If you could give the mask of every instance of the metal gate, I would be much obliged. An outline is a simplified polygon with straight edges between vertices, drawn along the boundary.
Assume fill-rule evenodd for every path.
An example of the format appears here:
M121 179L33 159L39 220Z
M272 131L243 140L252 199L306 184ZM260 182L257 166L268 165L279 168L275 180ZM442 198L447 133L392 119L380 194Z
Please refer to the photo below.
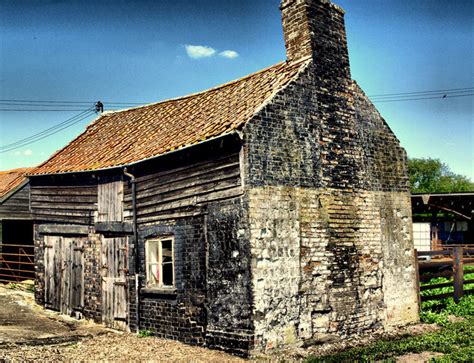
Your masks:
M102 237L101 249L102 267L102 295L103 321L107 326L118 329L124 330L128 330L128 288L127 284L128 260L128 237L122 237L110 238Z
M84 304L84 251L83 249L85 237L68 237L48 235L44 237L45 254L44 256L45 268L45 307L59 311L64 314L71 315L75 313L81 314Z

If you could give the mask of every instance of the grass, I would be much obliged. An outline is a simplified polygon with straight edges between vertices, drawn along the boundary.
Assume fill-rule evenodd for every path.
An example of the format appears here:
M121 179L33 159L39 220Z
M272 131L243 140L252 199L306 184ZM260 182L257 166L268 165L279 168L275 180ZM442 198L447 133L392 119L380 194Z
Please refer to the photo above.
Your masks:
M441 330L418 336L409 336L394 340L381 340L367 346L353 348L336 354L318 357L310 357L306 363L329 362L369 362L378 361L395 362L395 357L409 353L434 352L444 353L441 357L432 358L429 362L474 362L474 295L467 295L462 298L459 304L455 304L453 298L448 298L437 301L427 301L422 303L420 317L423 322L430 323L435 323L441 326ZM422 294L433 295L452 292L452 288L447 287L431 290L423 291ZM474 266L464 266L465 280L474 278ZM436 284L449 281L445 278L436 278L424 284ZM453 322L449 320L450 315L462 317L462 321ZM474 284L465 286L469 289L474 288Z
M140 330L138 333L138 337L142 338L149 337L153 336L153 332L149 330Z
M327 356L309 358L307 363L328 362L371 362L379 360L384 360L388 362L394 361L394 357L410 353L420 353L426 351L443 353L444 356L434 359L435 362L467 362L472 361L474 354L474 317L468 317L464 321L446 324L441 330L431 333L419 336L402 338L397 340L386 341L386 340L379 341L366 347L353 348L340 353Z

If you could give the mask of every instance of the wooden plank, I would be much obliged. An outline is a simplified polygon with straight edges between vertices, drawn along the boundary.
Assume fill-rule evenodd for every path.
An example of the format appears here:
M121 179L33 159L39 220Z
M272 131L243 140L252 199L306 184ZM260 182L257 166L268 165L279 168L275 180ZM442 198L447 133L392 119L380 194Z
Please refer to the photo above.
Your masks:
M91 203L87 204L83 203L84 204L68 203L67 200L65 204L59 203L53 203L37 202L32 200L30 206L31 204L31 208L36 210L51 209L51 208L58 209L73 211L79 210L82 211L94 211L97 209L95 205Z
M197 196L205 194L209 194L215 192L232 188L240 186L237 182L237 178L234 176L233 178L220 180L207 183L199 184L193 187L191 187L154 195L153 197L147 199L148 201L137 199L137 204L138 208L143 208L147 207L175 201L183 199L190 197Z
M65 191L82 191L92 189L96 189L97 185L93 184L93 185L82 184L80 185L45 185L47 186L35 185L31 186L31 191L35 190L57 190L58 192Z
M463 282L464 278L463 271L463 247L454 247L454 263L453 267L454 283L454 301L458 304L463 295Z
M438 256L436 255L448 256L452 254L452 252L444 250L439 250L441 251L417 251L417 256Z
M238 152L233 154L224 156L220 158L212 160L207 160L200 163L195 163L178 168L169 169L137 178L137 182L142 185L146 185L146 182L150 180L162 179L166 179L167 176L185 175L186 174L192 176L198 175L203 171L219 168L219 166L239 163L239 156Z
M99 184L98 189L98 203L97 207L98 215L98 222L102 222L123 221L123 181L116 181L102 184Z
M453 282L451 281L443 283L442 283L430 285L425 285L420 287L420 290L423 291L429 290L446 287L453 287Z
M63 196L55 194L56 195L35 195L33 200L31 201L39 203L40 202L54 204L66 203L83 204L93 204L97 202L97 195L85 195L77 196L75 195Z
M421 301L439 300L441 299L448 298L453 296L453 293L447 293L443 294L428 296L421 296Z
M92 211L88 210L64 210L46 209L42 209L32 208L32 214L36 215L40 217L45 216L50 216L51 218L58 217L63 217L72 218L79 217L77 218L86 217L90 218L89 217L93 216L93 215Z
M240 174L239 170L237 169L224 174L210 171L207 178L191 179L187 179L185 182L174 180L169 183L162 183L161 185L141 191L137 191L137 201L140 203L145 203L153 198L157 195L169 195L178 194L191 189L206 185L212 185L212 183L217 183L221 181L228 181L232 183L236 186L241 185ZM131 204L131 196L126 199L127 204Z
M439 261L433 262L435 261L425 262L419 261L420 270L421 269L427 268L434 267L451 266L453 263L453 261L451 260L448 260L444 261Z
M186 187L195 182L210 180L214 177L218 179L231 175L235 176L237 171L239 173L238 162L233 164L227 164L219 167L206 169L202 171L189 173L190 174L174 174L165 179L157 176L147 183L141 183L139 179L137 181L137 194L142 194L146 195L147 191L153 193L155 189L167 188L167 186L178 185ZM131 195L127 195L126 200L131 201Z
M415 286L417 294L418 300L418 310L419 314L421 312L421 308L420 287L419 265L418 264L417 251L415 248L413 252L413 255L415 267Z
M88 235L89 231L88 226L76 225L65 225L45 224L40 224L37 231L41 234L47 234L70 235Z
M241 187L229 187L228 189L224 189L211 193L207 192L203 194L199 195L195 195L189 196L187 198L164 202L153 207L146 208L142 208L138 205L137 211L137 215L139 218L147 215L154 214L166 210L171 210L185 207L194 206L208 202L231 198L242 195L243 192Z
M100 223L95 223L95 231L98 233L122 233L129 234L133 233L133 225L132 223L124 222L98 222Z
M452 271L448 270L445 271L437 273L424 274L420 275L420 281L424 281L423 282L431 280L432 278L443 277L449 278L453 275Z

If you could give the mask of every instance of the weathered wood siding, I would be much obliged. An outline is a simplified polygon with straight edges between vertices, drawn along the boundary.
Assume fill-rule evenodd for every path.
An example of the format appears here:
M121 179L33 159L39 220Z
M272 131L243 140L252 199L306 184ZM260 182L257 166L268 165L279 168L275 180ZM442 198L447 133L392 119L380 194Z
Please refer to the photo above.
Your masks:
M30 186L31 185L27 184L22 187L0 204L0 220L5 219L31 219L31 215L29 207L30 195Z
M123 221L123 195L124 185L122 181L112 181L114 182L103 183L98 185L98 213L97 222L118 222Z
M239 154L235 153L229 156L188 166L142 176L137 178L137 213L138 223L146 223L189 216L194 208L202 206L210 202L232 198L242 194L239 158ZM125 201L126 216L130 219L132 214L132 204L131 189L126 182Z
M31 209L33 217L37 220L52 222L82 224L91 224L94 220L94 214L97 209L97 185L45 185L32 185L31 190Z

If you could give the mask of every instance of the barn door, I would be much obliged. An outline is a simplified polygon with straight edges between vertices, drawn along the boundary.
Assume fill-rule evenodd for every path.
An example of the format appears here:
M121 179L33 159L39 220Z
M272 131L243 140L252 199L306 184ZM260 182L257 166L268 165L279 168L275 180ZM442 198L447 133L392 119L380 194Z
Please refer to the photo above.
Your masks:
M127 254L128 254L128 237L107 238L102 237L101 249L102 259L102 293L103 315L103 320L106 325L110 327L123 330L127 330L128 313L128 290L126 277L128 270Z
M45 255L44 258L45 273L44 277L45 285L45 307L59 311L60 309L61 283L61 270L62 266L61 261L61 253L62 237L58 236L44 236Z
M80 238L56 236L45 236L45 306L68 315L81 314L84 303L84 261L83 250L84 238Z
M61 313L69 315L76 314L81 312L84 304L84 291L83 287L84 283L83 262L83 251L84 238L63 238L64 241L62 251L63 257L62 280L61 289L62 287L61 302Z

